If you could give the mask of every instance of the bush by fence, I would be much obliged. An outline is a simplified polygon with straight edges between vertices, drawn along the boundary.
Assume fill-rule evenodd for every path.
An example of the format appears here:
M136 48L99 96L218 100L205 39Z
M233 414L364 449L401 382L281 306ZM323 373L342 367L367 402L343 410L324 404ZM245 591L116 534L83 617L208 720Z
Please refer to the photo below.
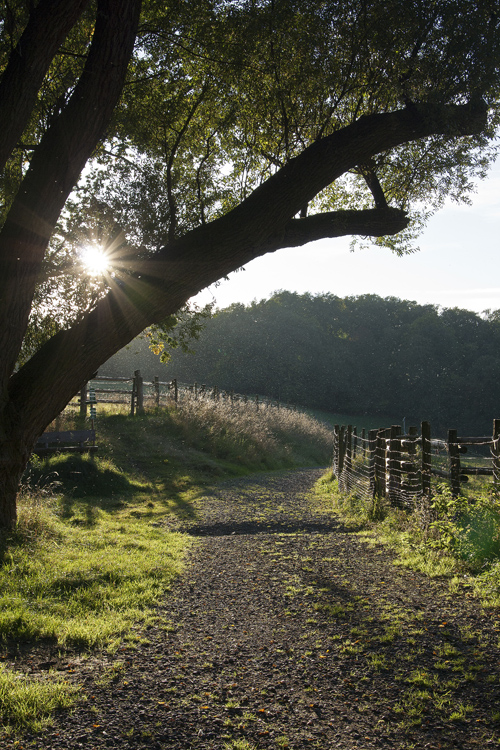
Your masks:
M409 429L407 434L403 434L400 426L362 432L359 436L355 427L334 425L334 444L333 471L338 480L340 490L346 492L355 491L367 498L387 498L390 504L401 507L411 507L421 496L430 496L436 481L449 483L452 495L456 498L460 493L462 483L466 483L470 477L487 476L492 478L494 490L500 490L500 419L494 419L492 436L475 437L459 436L456 430L450 428L447 440L432 439L430 422L422 422L420 431L415 427ZM472 460L476 466L465 455L473 445L476 453Z

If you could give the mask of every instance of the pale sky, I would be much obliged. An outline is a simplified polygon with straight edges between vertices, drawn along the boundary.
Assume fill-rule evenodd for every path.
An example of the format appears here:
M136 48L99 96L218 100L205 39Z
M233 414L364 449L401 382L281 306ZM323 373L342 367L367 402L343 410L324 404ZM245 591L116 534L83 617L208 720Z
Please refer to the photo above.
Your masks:
M385 248L371 247L350 252L350 238L321 240L299 248L284 249L255 260L247 265L244 272L235 273L217 287L202 292L194 301L203 304L215 298L218 307L223 308L234 302L248 303L270 297L274 291L281 289L301 293L331 293L340 297L375 293L382 297L393 296L423 304L431 303L443 307L459 307L480 313L486 309L500 309L500 157L486 179L479 182L471 206L449 203L432 217L418 241L420 252L399 258Z

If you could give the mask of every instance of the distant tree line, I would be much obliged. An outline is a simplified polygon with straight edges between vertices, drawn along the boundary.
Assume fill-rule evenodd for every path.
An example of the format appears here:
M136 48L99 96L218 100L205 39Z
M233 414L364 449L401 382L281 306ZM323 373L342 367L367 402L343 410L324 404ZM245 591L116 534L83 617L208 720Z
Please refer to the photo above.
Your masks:
M415 422L428 419L438 428L456 427L460 431L490 432L492 417L500 417L500 310L479 315L464 309L443 309L433 305L421 305L393 297L383 298L374 295L340 298L331 294L313 295L280 291L268 299L247 305L235 304L218 312L207 321L198 341L193 342L194 355L174 349L166 370L148 349L147 340L137 341L114 357L100 371L104 374L124 374L140 367L146 377L156 374L186 382L197 382L241 393L262 395L308 407L341 413L380 416L399 414Z

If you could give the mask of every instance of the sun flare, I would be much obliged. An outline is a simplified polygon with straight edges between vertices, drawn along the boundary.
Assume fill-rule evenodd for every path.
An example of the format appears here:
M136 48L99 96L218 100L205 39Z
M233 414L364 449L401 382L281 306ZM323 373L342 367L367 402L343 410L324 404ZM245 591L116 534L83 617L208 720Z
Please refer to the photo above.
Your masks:
M88 245L81 250L81 259L85 268L90 275L97 276L105 274L110 269L110 259L108 253L101 247Z

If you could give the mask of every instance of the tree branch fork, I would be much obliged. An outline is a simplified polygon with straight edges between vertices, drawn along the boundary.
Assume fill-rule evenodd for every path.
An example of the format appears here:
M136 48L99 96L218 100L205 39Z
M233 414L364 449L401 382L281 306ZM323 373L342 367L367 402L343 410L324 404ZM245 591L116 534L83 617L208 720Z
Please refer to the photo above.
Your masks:
M11 380L10 395L21 411L32 408L32 400L40 396L32 386L34 373L39 381L51 382L54 394L45 404L37 429L43 430L46 424L103 362L149 325L177 311L190 297L255 258L282 248L300 246L314 240L350 235L375 236L392 235L405 229L410 221L403 210L384 205L379 198L374 209L333 211L296 219L301 207L346 172L359 165L368 164L375 155L405 143L434 135L463 136L481 132L486 127L486 106L420 105L408 109L362 117L358 121L311 145L265 182L237 207L221 218L197 228L167 245L150 259L130 263L127 270L110 291L82 321L51 339ZM60 366L61 357L66 364L63 373Z

